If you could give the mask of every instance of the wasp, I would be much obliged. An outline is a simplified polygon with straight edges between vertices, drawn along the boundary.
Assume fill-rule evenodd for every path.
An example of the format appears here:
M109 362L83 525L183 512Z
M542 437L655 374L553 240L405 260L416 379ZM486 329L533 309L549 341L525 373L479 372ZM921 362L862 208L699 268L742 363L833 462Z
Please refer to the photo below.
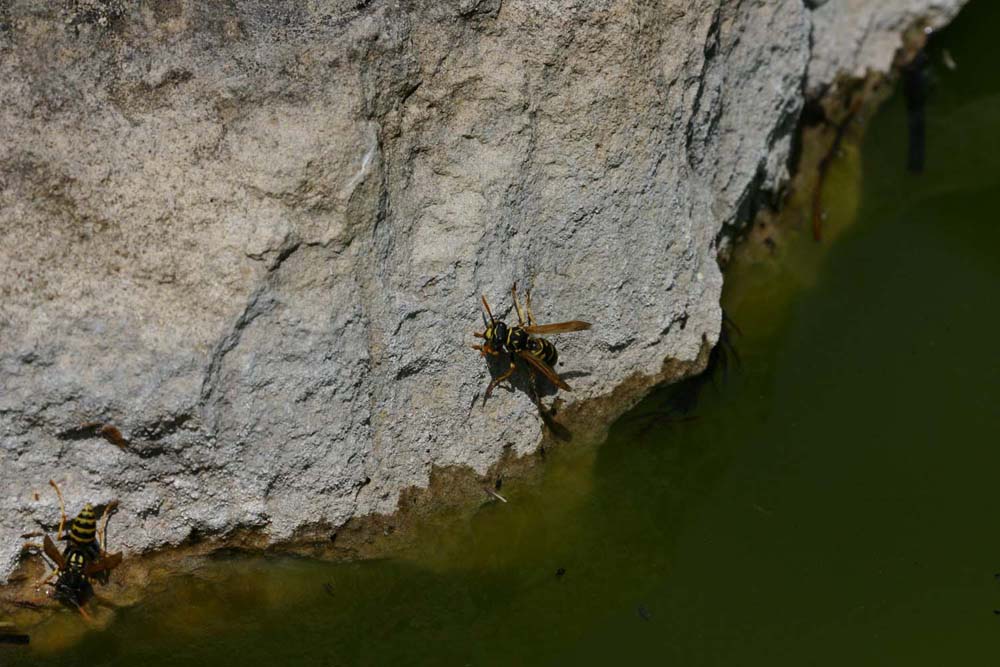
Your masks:
M50 484L55 490L59 498L61 517L56 539L68 542L62 552L46 533L43 538L42 551L55 565L55 569L42 581L43 585L56 576L53 597L61 602L77 609L86 617L84 606L93 595L92 581L107 583L110 572L122 562L122 553L108 554L105 549L106 543L107 523L111 513L118 507L118 500L113 500L105 506L99 523L94 508L89 502L71 522L66 530L67 519L63 497L57 484L51 479ZM98 527L102 521L104 525L103 530Z
M533 389L535 381L534 371L539 372L555 386L568 392L572 389L553 371L558 359L558 353L553 343L535 334L550 334L580 331L590 329L592 324L577 320L539 326L535 321L531 309L531 290L525 292L525 308L523 313L517 297L517 283L512 286L512 299L518 320L517 326L508 326L504 321L495 319L484 294L481 300L486 313L482 315L485 328L485 332L474 332L474 336L484 339L484 344L471 346L485 356L506 352L511 358L508 370L490 381L483 400L489 397L496 386L511 376L516 368L515 358L527 362Z

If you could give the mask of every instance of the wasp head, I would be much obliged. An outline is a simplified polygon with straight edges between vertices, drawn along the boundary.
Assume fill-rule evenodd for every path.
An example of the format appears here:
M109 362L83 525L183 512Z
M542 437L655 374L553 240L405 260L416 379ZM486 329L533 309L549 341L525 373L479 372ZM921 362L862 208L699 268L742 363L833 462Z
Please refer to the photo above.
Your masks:
M495 349L501 349L507 339L509 330L507 324L501 321L495 321L488 326L484 336L487 342Z
M84 572L86 560L83 554L78 551L71 551L67 558L66 566L61 570L55 585L54 597L72 607L81 607L94 592Z

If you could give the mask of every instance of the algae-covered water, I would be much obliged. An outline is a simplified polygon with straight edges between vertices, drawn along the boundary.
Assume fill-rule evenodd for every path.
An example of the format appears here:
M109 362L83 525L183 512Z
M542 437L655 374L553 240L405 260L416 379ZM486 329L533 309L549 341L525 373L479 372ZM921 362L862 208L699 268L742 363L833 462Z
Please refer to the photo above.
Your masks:
M174 578L135 607L120 610L104 630L87 630L69 613L40 628L31 649L0 648L0 663L15 665L594 665L598 664L777 665L994 664L1000 655L1000 487L1000 378L1000 315L996 300L1000 290L1000 82L996 42L1000 5L979 1L936 39L930 52L934 82L928 109L927 171L917 177L906 172L905 104L897 93L870 122L861 150L846 146L827 183L828 232L822 247L805 230L785 230L773 252L743 253L730 269L725 300L736 351L711 379L660 390L620 421L600 448L564 446L548 453L541 481L504 486L508 503L486 502L474 516L444 517L424 527L415 547L388 560L333 564L297 559L241 559L213 562L191 576ZM959 67L952 72L942 64L944 48ZM57 650L62 633L75 641Z

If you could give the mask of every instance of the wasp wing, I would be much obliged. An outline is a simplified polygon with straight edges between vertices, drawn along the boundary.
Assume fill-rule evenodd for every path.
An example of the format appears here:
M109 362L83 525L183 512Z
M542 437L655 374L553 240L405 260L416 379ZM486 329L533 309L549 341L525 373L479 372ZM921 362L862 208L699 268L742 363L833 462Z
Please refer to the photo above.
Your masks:
M517 353L519 357L528 362L533 368L539 372L555 385L561 389L568 391L572 391L570 387L559 377L551 367L533 355L520 349Z
M586 322L575 320L566 322L544 325L534 325L522 327L527 333L540 335L547 334L572 332L590 329L592 325Z
M49 536L45 534L43 541L43 551L56 565L58 569L65 569L66 561L62 554Z
M84 567L84 575L89 576L102 572L109 571L118 566L122 560L122 554L119 552L105 557L96 561L89 563Z

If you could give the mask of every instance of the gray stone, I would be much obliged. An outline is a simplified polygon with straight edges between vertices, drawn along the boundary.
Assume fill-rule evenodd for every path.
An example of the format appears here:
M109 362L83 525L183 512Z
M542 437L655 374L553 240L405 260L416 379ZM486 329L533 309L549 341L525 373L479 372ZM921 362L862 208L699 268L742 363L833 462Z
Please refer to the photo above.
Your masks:
M742 219L759 190L780 187L803 97L812 32L821 33L809 83L828 82L836 71L888 65L869 35L856 39L842 3L828 3L812 17L801 1L462 0L81 2L61 13L46 3L15 0L0 5L0 438L0 579L16 565L22 532L53 527L59 517L48 479L60 480L72 513L86 501L121 500L114 542L131 554L246 528L279 542L313 521L337 527L352 517L393 511L403 488L426 485L433 466L466 466L482 474L509 448L522 455L536 448L543 427L528 395L500 390L482 406L488 366L469 346L480 323L480 293L507 317L511 282L531 287L539 320L592 320L593 331L556 337L574 402L603 396L634 375L655 376L666 359L692 361L718 338L722 278L716 261L719 232ZM121 449L97 435L92 422L114 423L130 442ZM853 2L872 16L883 1ZM907 13L942 3L904 2ZM878 14L889 32L903 20Z
M922 23L928 31L940 28L952 19L968 0L839 0L824 5L812 13L813 27L813 48L808 70L807 91L809 95L818 95L841 74L862 79L868 71L883 72L890 68L895 55L902 45L902 34L909 29Z

